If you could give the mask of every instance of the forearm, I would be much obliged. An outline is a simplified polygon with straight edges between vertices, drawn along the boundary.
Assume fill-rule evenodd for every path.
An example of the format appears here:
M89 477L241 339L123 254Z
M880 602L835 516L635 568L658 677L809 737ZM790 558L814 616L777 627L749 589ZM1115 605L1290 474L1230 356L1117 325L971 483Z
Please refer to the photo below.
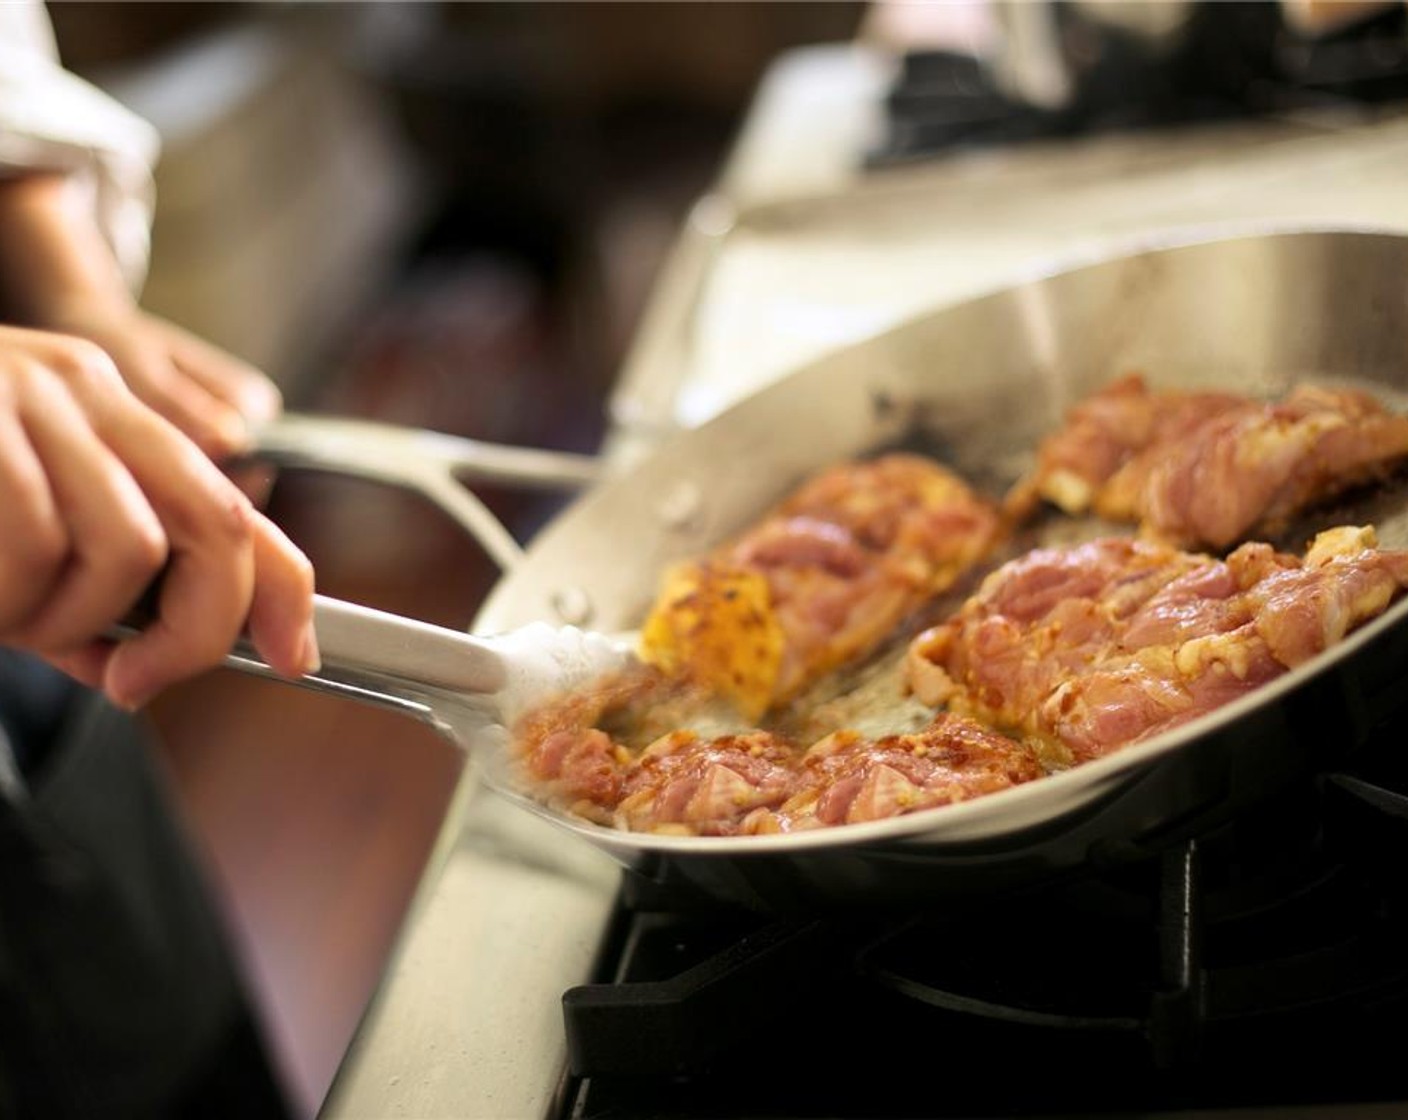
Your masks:
M131 310L135 304L118 266L86 206L63 174L36 173L0 181L0 314L9 321L32 326L61 328L76 310L89 314L95 309Z

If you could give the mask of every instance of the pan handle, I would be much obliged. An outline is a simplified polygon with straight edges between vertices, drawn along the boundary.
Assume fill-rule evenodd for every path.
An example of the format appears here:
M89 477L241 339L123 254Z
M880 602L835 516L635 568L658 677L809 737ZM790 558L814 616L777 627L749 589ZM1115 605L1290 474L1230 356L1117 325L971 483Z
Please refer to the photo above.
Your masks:
M465 485L472 480L505 483L536 489L582 489L598 481L604 474L603 462L591 456L494 444L456 436L376 422L289 413L273 421L258 431L252 457L279 466L326 471L408 489L428 499L468 532L504 571L512 571L522 560L524 550L494 514Z

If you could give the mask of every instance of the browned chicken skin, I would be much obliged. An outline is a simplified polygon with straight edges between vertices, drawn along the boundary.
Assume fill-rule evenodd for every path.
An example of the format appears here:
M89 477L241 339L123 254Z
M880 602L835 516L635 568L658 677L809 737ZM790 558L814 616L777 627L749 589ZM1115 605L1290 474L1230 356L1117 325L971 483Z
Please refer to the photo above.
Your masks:
M1292 515L1354 486L1382 478L1408 459L1408 418L1392 414L1368 394L1354 390L1299 385L1281 402L1264 402L1217 392L1151 391L1137 374L1117 380L1072 408L1063 427L1041 443L1035 470L1007 495L1007 512L1021 518L1046 499L1068 513L1093 512L1110 520L1138 522L1145 537L1182 547L1226 548L1253 534L1274 534Z
M883 819L966 800L1038 778L1045 773L1031 748L962 716L942 712L920 732L871 740L849 730L831 734L806 750L780 733L758 729L710 737L688 730L672 730L637 754L624 748L599 728L560 721L557 729L530 743L527 764L538 792L552 802L590 820L636 831L688 835L721 835L779 833Z
M672 569L642 630L642 656L671 675L686 676L732 701L746 718L755 719L786 702L828 672L877 648L908 613L948 586L990 551L1000 535L999 512L953 473L920 455L891 454L872 461L841 464L812 479L747 532L702 559Z
M1347 526L1320 534L1303 561L1256 542L1239 547L1225 561L1137 541L1109 538L1066 549L1039 549L998 569L954 618L914 639L908 667L909 684L925 702L964 712L1036 743L1049 764L1084 762L1187 722L1273 679L1343 638L1353 628L1383 612L1408 582L1408 552L1377 550L1372 530Z

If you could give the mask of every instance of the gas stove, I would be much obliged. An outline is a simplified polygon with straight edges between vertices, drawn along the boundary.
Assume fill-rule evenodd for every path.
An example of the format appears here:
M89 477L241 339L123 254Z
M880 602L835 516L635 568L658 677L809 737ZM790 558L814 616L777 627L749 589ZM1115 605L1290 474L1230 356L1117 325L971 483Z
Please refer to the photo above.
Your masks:
M655 889L486 791L467 772L383 983L343 1063L322 1117L684 1116L1401 1116L1408 1088L1395 1048L1408 990L1400 949L1408 932L1408 896L1399 867L1408 849L1408 783L1390 727L1350 767L1310 776L1252 814L1159 851L1021 891L918 912L754 914ZM658 284L612 399L608 457L622 465L808 360L928 310L1073 262L1200 231L1273 226L1347 226L1408 231L1408 119L1394 103L1320 97L1138 126L1001 136L971 128L930 151L896 125L927 94L911 85L936 65L852 44L793 52L772 67L716 186L692 211Z

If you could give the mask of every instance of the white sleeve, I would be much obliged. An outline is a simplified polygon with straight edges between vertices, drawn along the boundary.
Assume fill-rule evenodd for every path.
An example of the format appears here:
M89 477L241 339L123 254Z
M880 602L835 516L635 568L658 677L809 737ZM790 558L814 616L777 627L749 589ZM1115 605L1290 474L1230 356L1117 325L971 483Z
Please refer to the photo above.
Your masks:
M90 84L61 68L46 13L38 0L0 1L0 176L44 169L69 173L91 202L96 220L134 290L142 284L148 262L154 194L152 172L160 147L158 134L151 125Z

